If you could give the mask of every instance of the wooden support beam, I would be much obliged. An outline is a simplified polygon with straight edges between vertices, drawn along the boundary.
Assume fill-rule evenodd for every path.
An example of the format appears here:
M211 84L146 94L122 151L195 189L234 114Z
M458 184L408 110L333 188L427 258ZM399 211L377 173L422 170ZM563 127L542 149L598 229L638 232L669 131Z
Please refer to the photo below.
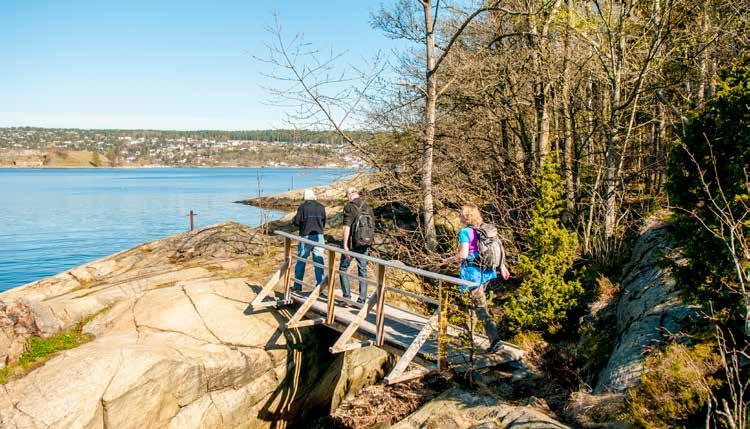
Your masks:
M440 310L437 310L435 314L430 318L400 358L386 379L397 379L401 377L418 352L429 338L433 330L437 328L438 319ZM389 384L387 380L385 384Z
M335 292L334 288L335 282L336 252L332 250L328 250L328 267L327 300L327 313L326 324L332 325L335 320Z
M391 385L423 377L431 373L436 371L436 368L430 368L420 367L420 368L407 372L397 377L393 377L390 375L384 378L384 383L387 385Z
M324 283L323 281L320 285L316 286L308 296L304 302L291 318L287 324L287 327L295 325L299 323L304 316L309 310L312 306L317 300L320 294L322 285Z
M367 315L372 309L376 303L378 298L378 293L376 292L368 298L365 304L359 311L355 319L350 323L336 342L329 350L333 353L338 353L344 351L344 347L357 330L359 326L365 319Z
M376 313L376 346L382 346L384 342L384 324L386 315L385 312L385 305L386 289L384 284L385 274L385 265L378 265L377 270L377 293L378 297Z
M438 349L437 360L438 370L443 370L447 369L447 339L448 319L447 315L448 311L448 292L444 289L442 280L439 281L438 294L439 305L438 312L438 331L437 335Z
M331 350L332 353L339 353L354 350L365 347L370 346L375 344L372 340L361 340L363 341L348 343L339 349L335 351Z
M292 304L295 301L291 300L280 299L273 301L265 301L259 304L253 305L251 310L253 311L267 308L271 307L276 308L278 307Z
M311 326L323 324L326 322L326 319L322 317L319 318L302 320L293 324L289 323L286 324L286 329L296 329Z
M284 258L286 262L286 269L284 273L284 299L291 300L291 285L290 281L292 261L291 257L292 253L291 244L291 240L289 237L285 237Z
M268 307L264 301L267 296L273 291L275 287L279 282L281 278L287 270L289 264L287 260L282 265L269 279L262 289L256 296L251 303L252 309ZM277 305L275 301L273 305Z

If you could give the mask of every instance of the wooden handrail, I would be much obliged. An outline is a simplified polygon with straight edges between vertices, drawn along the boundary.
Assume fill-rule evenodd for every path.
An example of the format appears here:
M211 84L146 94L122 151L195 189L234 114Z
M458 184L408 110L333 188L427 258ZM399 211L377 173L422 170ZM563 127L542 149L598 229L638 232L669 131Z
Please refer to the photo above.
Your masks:
M345 250L341 248L327 244L321 244L320 242L314 241L289 233L282 231L275 231L275 234L289 239L298 242L332 251L339 254L362 259L372 263L400 270L430 279L447 282L452 284L473 287L477 285L472 282L455 277L445 275L416 268L375 257Z
M253 311L271 307L277 308L297 302L300 306L285 325L285 329L297 329L318 325L334 326L338 322L344 322L343 332L329 350L333 353L341 353L367 346L390 347L395 345L405 351L385 380L387 385L423 376L431 372L444 369L455 360L449 349L448 337L457 335L450 332L447 314L453 306L451 298L455 286L475 286L471 281L432 272L310 240L290 233L276 230L275 234L284 237L284 259L280 268L272 275L253 300L251 307ZM403 271L425 278L437 281L437 298L430 297L386 285L386 268ZM358 298L366 300L363 305L334 294L334 283L337 273L376 286L376 290ZM351 275L337 269L337 254L360 259L376 265L376 279ZM385 302L389 291L433 305L425 309L433 314L425 316ZM325 270L324 280L314 285L293 278L292 267L294 261L311 264L317 269ZM292 251L292 241L327 250L327 260L322 264L296 256ZM508 345L509 351L499 358L500 363L517 358L521 352ZM394 326L401 326L418 333L408 342L399 331L393 332ZM421 351L433 335L437 338L429 347L436 352L431 358ZM357 309L355 314L348 310L337 314L337 300ZM283 298L267 301L266 297L273 297L276 284L283 287ZM360 331L366 331L373 339L358 340L353 336ZM292 292L291 287L292 283L300 284L302 290ZM436 365L425 364L423 359L436 360ZM309 314L311 310L318 314L316 318ZM414 360L419 356L423 363L419 364ZM369 318L374 309L375 319ZM408 370L410 365L415 365L416 369ZM499 360L487 359L491 364ZM304 295L303 290L310 293Z

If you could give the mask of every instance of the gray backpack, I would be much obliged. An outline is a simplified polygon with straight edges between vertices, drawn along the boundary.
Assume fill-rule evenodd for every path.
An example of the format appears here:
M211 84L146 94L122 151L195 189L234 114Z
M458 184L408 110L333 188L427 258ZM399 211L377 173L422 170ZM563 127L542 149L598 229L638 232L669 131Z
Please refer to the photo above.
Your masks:
M485 223L480 226L473 228L477 234L479 255L475 260L477 264L484 270L489 269L495 270L505 265L505 253L503 245L497 232L497 228L492 224Z

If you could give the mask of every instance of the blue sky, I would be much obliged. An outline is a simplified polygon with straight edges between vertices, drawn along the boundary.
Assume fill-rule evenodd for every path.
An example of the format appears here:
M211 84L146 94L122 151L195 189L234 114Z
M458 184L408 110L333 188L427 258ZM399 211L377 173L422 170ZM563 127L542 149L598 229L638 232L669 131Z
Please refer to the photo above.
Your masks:
M179 0L97 0L1 0L0 8L0 126L25 126L103 128L202 129L257 129L283 126L281 109L264 104L269 98L261 87L270 83L259 74L270 71L267 65L255 61L251 55L265 55L263 44L269 37L264 28L273 22L272 12L278 13L286 34L304 33L306 40L321 48L348 51L346 61L356 65L379 50L389 51L396 44L369 26L369 14L379 6L380 1L219 0L215 1Z

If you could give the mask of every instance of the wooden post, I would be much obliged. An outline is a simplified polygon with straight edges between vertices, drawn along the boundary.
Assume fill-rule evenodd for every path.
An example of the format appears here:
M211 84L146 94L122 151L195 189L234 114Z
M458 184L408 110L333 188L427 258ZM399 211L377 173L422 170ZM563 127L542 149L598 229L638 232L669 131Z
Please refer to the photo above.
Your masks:
M379 264L377 270L377 291L378 297L376 313L376 346L383 346L384 342L384 333L385 311L385 302L386 288L384 283L385 273L385 266Z
M190 210L188 217L189 217L190 231L193 231L194 229L194 220L195 214L193 210Z
M448 322L448 294L443 288L442 280L440 280L438 286L439 301L438 316L438 333L437 331L438 348L437 365L439 370L441 371L447 368L447 364L446 360L447 354L447 346L446 341Z
M291 300L291 269L292 265L291 250L291 238L285 238L285 242L284 253L285 261L287 261L287 265L286 270L284 276L284 300Z
M327 313L326 324L332 325L335 320L335 289L334 291L335 279L334 277L336 268L335 266L336 258L336 252L332 250L328 250L328 261L329 265L328 269L327 288L328 297L327 308Z

